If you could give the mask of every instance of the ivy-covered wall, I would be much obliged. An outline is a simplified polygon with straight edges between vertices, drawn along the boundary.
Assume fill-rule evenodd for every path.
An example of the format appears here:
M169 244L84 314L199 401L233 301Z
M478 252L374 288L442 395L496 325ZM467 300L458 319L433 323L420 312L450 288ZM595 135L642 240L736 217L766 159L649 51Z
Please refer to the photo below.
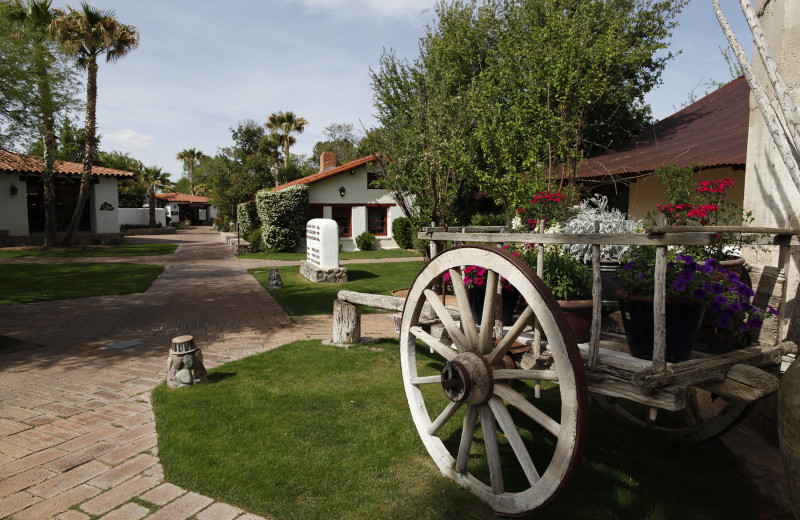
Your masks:
M250 234L257 226L256 224L257 218L256 204L252 202L246 202L238 205L237 208L237 220L241 233L246 236Z

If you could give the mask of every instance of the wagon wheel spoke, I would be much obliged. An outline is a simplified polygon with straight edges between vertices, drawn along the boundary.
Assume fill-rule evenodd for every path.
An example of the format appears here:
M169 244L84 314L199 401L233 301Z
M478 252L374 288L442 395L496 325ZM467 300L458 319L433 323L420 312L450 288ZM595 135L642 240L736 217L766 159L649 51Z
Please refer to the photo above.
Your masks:
M497 438L495 416L489 406L480 406L481 410L481 425L483 432L487 458L490 474L490 479L492 487L492 492L497 495L504 493L504 488L500 456Z
M541 478L531 458L529 453L518 432L511 416L501 399L497 397L492 397L489 402L489 406L506 436L530 484L533 485Z
M461 343L466 347L459 350L474 350L478 343L478 334L475 320L471 311L469 294L468 293L461 274L457 269L451 268L449 271L460 314L460 319L466 339L473 348L469 348L467 344Z
M462 432L456 460L455 469L456 473L466 473L467 465L474 436L478 415L478 411L476 406L468 406L464 418Z
M496 384L494 388L495 395L503 399L523 413L557 438L561 432L561 425L548 415L532 404L524 397L509 386L505 384Z
M529 305L519 317L509 331L487 357L490 365L494 365L500 359L506 355L508 351L523 331L527 326L532 315L533 311Z
M463 332L462 332L436 294L431 289L425 289L424 294L426 299L433 309L437 316L444 326L460 353L469 349L469 343ZM467 305L467 314L470 308Z
M411 384L418 386L428 384L441 384L441 375L435 375L433 376L419 376L411 378Z
M441 356L447 360L452 360L458 353L452 348L431 335L418 326L414 326L410 328L410 332L417 338L423 341L427 345Z
M439 431L464 403L459 402L453 402L451 401L440 415L432 422L427 431L431 435L436 435Z
M491 352L493 345L493 335L495 316L495 305L497 293L497 287L499 279L496 272L492 270L488 270L481 325L478 343L480 352L485 354Z

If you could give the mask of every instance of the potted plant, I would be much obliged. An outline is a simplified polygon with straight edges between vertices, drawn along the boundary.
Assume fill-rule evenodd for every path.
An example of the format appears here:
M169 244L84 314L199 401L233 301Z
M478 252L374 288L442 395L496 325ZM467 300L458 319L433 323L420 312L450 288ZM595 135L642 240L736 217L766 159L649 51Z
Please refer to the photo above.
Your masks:
M576 339L580 343L589 341L590 337L593 304L592 295L592 273L588 266L577 257L570 254L563 248L548 247L544 251L542 280L548 287L556 298L572 329ZM537 263L537 255L535 247L529 244L520 244L512 247L512 254L520 258L535 271Z
M607 196L596 194L590 198L582 200L577 207L573 208L574 216L566 221L558 227L558 232L574 234L589 233L595 232L595 222L599 222L599 233L633 233L641 230L643 226L641 219L629 219L627 215L616 209L609 209ZM602 244L600 248L601 257L602 305L607 311L614 311L619 307L615 295L616 285L612 280L619 265L618 260L629 251L630 246L622 245ZM566 252L581 259L585 263L590 264L592 260L592 246L588 244L571 244L563 246Z
M737 274L723 267L713 258L698 260L687 254L679 254L667 263L666 282L666 360L670 362L684 361L689 357L704 315L708 313L719 328L744 332L752 328L761 328L765 311L750 304L754 291L740 280ZM640 247L635 250L617 272L617 281L621 289L617 292L629 348L632 355L645 359L652 359L653 349L653 304L655 253L654 248ZM769 312L777 314L776 310L770 307Z

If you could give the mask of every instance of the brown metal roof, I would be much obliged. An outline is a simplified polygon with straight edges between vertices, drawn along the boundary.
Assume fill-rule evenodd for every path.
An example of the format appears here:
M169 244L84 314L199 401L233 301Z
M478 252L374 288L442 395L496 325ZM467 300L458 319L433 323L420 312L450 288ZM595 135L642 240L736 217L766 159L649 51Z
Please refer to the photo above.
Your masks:
M44 162L43 158L14 153L0 150L0 171L8 173L16 172L25 173L41 174L44 168ZM81 163L70 162L57 160L54 163L54 171L59 174L76 175L81 175L83 167ZM97 166L92 166L92 175L99 176L124 177L131 177L135 174L132 172Z
M585 160L578 168L578 178L597 180L610 177L633 177L651 173L664 165L691 166L692 162L702 164L705 168L746 165L747 138L749 119L749 88L744 78L738 78L678 112L648 127L626 144L611 152Z

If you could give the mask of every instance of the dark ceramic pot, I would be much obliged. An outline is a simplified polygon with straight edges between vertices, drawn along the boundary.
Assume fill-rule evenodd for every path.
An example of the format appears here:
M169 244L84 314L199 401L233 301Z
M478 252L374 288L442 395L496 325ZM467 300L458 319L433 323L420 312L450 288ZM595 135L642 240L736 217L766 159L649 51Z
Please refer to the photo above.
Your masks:
M481 325L484 304L484 300L486 293L485 287L473 287L468 289L470 301L470 307L474 320L477 325ZM502 320L504 325L509 325L512 323L514 310L518 299L518 292L502 290L503 310Z
M689 359L705 310L704 305L672 301L666 301L666 346L665 359L669 362L680 362ZM618 291L621 314L630 353L635 357L652 361L654 341L654 321L653 298L631 296L623 299L624 291Z

